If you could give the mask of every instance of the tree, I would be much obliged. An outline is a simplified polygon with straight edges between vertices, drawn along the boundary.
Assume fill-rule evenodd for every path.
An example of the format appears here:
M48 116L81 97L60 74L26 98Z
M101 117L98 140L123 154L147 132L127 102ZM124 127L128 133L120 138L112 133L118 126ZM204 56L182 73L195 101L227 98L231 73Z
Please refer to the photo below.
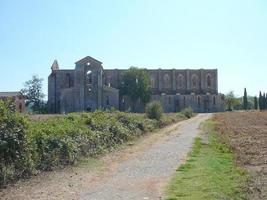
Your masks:
M263 100L261 91L260 90L259 97L259 109L262 110L263 110Z
M34 75L31 80L29 80L24 83L24 87L21 91L26 98L26 106L30 107L34 112L36 112L40 113L44 106L44 102L43 99L45 96L43 92L42 93L43 80L44 79L40 78L36 75Z
M235 96L233 91L230 91L227 95L226 93L225 100L225 101L227 108L228 111L231 111L236 104L237 106L240 102Z
M247 110L248 109L248 105L247 92L245 87L244 91L243 102L243 106L244 110Z
M267 106L266 100L267 100L266 92L265 94L264 92L263 99L263 110L266 110Z
M258 99L255 95L254 100L254 109L257 110L258 110Z
M150 83L149 75L146 71L145 69L141 69L134 67L132 67L124 73L122 77L122 82L120 87L121 89L121 95L126 95L130 97L133 103L135 103L140 97L140 99L145 105L150 99L151 91L149 81Z

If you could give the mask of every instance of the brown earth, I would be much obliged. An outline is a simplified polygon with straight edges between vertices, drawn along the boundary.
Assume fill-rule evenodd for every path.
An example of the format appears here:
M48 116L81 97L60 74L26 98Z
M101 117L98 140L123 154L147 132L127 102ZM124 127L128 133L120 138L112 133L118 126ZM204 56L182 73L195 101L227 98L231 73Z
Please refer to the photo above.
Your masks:
M219 131L222 135L222 139L228 143L229 143L231 147L235 153L238 165L242 166L248 170L252 176L252 181L249 187L249 192L251 195L251 199L258 200L267 199L267 112L258 112L237 112L221 113L214 116L215 120L219 122L217 126Z

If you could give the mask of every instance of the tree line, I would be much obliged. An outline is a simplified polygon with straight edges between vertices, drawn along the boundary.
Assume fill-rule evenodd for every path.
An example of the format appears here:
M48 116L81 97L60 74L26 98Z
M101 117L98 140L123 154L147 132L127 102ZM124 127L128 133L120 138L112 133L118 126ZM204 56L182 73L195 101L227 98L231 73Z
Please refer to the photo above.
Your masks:
M265 110L267 110L267 93L262 93L260 90L259 95L260 96L250 96L247 94L247 90L248 89L244 88L244 93L242 97L236 97L233 91L231 91L227 94L225 96L226 111L237 110L258 110L258 109L262 111Z

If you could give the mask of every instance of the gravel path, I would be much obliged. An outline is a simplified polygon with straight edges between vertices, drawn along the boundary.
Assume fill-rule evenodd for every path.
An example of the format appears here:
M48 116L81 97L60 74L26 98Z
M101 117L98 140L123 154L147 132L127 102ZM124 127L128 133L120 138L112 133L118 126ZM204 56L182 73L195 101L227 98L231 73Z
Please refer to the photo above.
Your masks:
M179 128L174 131L161 141L155 144L136 157L122 162L109 174L104 177L96 183L92 184L88 189L81 193L80 200L108 200L112 199L121 200L119 199L128 200L133 200L150 199L154 200L158 199L162 199L162 191L165 185L171 177L177 167L185 161L186 156L190 150L195 137L199 134L199 127L201 123L209 118L212 114L200 114L189 120L182 122Z
M140 200L144 199L149 200L153 200L162 199L162 193L169 180L179 165L184 162L195 138L199 132L198 128L200 124L211 116L210 114L199 114L194 118L171 125L150 134L145 135L117 150L97 159L90 159L82 161L78 166L71 166L50 172L43 172L37 176L27 180L22 180L13 185L8 186L6 189L0 190L0 199L3 200L123 200Z

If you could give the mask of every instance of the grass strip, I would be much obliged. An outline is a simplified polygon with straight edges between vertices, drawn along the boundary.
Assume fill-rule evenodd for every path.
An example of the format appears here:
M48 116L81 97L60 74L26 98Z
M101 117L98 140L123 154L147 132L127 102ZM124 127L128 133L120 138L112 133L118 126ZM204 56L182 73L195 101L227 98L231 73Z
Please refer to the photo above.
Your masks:
M205 134L204 139L196 138L191 152L188 156L188 159L185 164L181 165L177 170L175 175L169 184L166 191L166 200L175 200L179 199L186 200L213 200L218 199L225 200L232 199L239 200L248 199L246 189L249 177L245 171L236 166L233 153L226 144L220 143L218 134L215 130L215 121L209 120L203 124L203 128L207 134Z

